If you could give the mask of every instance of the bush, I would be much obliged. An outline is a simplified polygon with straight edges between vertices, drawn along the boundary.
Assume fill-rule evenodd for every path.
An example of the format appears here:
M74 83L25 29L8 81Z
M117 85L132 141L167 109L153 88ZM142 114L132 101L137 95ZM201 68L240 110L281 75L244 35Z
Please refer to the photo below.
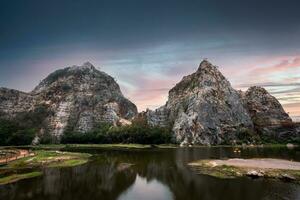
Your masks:
M47 105L44 105L42 104L38 106L32 111L21 113L20 112L14 120L17 123L21 126L24 127L34 128L38 128L42 126L43 125L43 121L47 116L51 115L50 111L48 109Z
M39 143L42 144L50 144L55 143L53 135L52 137L51 134L50 134L46 132L46 133L43 134L40 138L40 139Z
M256 144L261 142L261 138L260 137L256 132L251 129L247 128L240 128L237 132L237 138L239 141L239 143L248 143L248 142Z
M62 91L67 92L71 90L73 88L71 86L65 83L61 86Z
M32 140L34 139L35 133L35 129L25 129L23 130L19 130L15 132L9 137L8 141L8 145L27 145L31 144Z
M0 122L0 144L1 146L8 145L26 145L31 144L32 141L35 135L36 130L32 128L23 127L18 124L15 122L7 120L1 119Z
M31 144L37 130L45 126L43 121L47 116L51 115L47 105L42 104L38 106L33 110L28 112L19 113L13 120L11 118L10 120L2 118L0 120L0 145L26 145ZM49 138L45 138L43 143L50 143Z

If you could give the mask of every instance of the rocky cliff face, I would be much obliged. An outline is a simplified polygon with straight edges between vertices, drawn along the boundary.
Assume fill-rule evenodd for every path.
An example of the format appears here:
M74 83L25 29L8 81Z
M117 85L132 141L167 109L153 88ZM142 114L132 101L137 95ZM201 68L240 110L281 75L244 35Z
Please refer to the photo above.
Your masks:
M264 89L256 87L251 88L245 93L241 93L232 88L228 81L214 65L204 59L196 72L183 78L176 86L169 91L169 99L165 105L154 111L147 111L145 115L149 124L163 126L172 126L176 141L182 144L210 144L233 143L237 140L240 134L249 133L261 128L269 123L274 124L285 122L291 122L291 120L285 112L277 100L269 94Z
M275 141L284 141L288 139L299 138L299 132L288 115L283 109L279 102L264 89L260 87L251 87L246 92L236 91L229 82L214 65L204 59L195 73L184 77L176 86L169 91L169 97L167 103L154 111L149 110L137 116L147 120L148 124L155 126L171 127L176 141L182 144L204 144L209 145L213 144L234 143L239 140L256 141L252 138L271 138ZM20 122L27 123L38 129L37 137L33 142L37 142L46 135L50 135L55 141L59 141L64 132L86 132L100 126L102 122L109 123L113 125L130 124L130 120L137 115L137 109L135 105L123 96L118 85L112 77L103 72L99 71L90 63L85 63L81 66L72 66L53 72L47 77L30 93L26 93L10 89L0 88L0 118L16 119Z
M21 112L25 112L33 109L33 101L34 99L32 95L27 93L21 92L17 90L10 89L4 88L0 88L0 113L2 117L6 114L7 119L8 118L14 118L17 114Z
M250 88L244 93L242 93L242 98L252 120L256 130L262 137L267 137L272 138L277 141L283 141L290 138L294 138L299 137L297 131L297 127L293 124L292 120L289 116L284 110L278 100L267 92L264 88L255 86Z
M264 88L255 86L254 87L250 87L242 96L243 100L246 104L247 109L252 119L254 124L257 126L266 126L282 124L287 123L291 123L292 121L288 114L286 113L281 105L278 100L267 92Z
M4 89L0 89L0 111L7 117L13 118L17 114L23 112L27 112L41 106L47 110L47 114L43 121L45 125L40 130L39 136L48 133L55 138L59 140L62 135L65 131L74 131L85 132L91 130L103 122L109 123L116 125L119 123L127 123L131 118L137 114L137 109L135 105L123 96L119 86L112 77L103 72L99 71L90 63L85 63L81 66L74 66L55 71L46 78L30 93L25 93L14 90Z

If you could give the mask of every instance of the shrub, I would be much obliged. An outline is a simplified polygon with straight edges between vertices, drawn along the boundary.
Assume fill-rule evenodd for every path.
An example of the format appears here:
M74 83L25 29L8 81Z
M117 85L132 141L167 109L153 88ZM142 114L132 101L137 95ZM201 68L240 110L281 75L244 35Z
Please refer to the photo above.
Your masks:
M8 145L26 145L31 144L32 141L35 135L35 129L25 129L23 130L19 130L15 132L9 137L8 141Z
M47 116L51 115L50 111L48 109L47 105L44 105L42 104L38 106L32 111L21 113L20 112L14 120L14 122L19 124L20 126L30 128L38 128L42 126L43 122L43 121Z
M237 132L237 138L240 142L245 143L249 143L247 142L253 143L257 143L261 142L261 138L260 137L254 130L247 128L240 128Z
M31 144L31 142L33 139L35 135L35 132L36 130L32 128L23 127L21 126L17 123L13 121L1 119L0 122L0 145L26 145Z

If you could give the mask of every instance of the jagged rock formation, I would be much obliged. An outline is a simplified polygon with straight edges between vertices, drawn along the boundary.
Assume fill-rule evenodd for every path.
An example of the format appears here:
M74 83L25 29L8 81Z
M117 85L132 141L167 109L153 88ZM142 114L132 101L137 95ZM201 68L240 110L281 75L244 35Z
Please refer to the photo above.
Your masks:
M288 114L286 113L281 105L277 99L268 93L265 89L261 87L253 86L248 89L243 95L243 99L246 104L246 106L252 119L254 124L257 126L278 125L278 124L291 123L292 121Z
M255 143L255 138L271 138L275 141L285 141L292 138L299 138L299 132L288 115L283 109L279 102L264 89L259 87L251 87L246 92L236 91L229 82L214 65L205 60L200 63L198 70L194 73L185 77L169 91L169 97L167 103L154 111L148 110L136 116L147 120L148 124L155 126L171 127L176 141L182 144L211 144L234 143L242 137ZM49 135L58 142L64 132L86 132L97 127L103 122L115 125L131 124L130 120L137 115L137 109L135 105L123 96L118 85L112 77L103 72L99 71L91 63L85 63L81 66L73 66L58 70L52 73L47 77L30 93L26 93L10 89L0 88L0 118L15 119L26 124L29 118L30 124L39 130L34 142L38 142L40 138Z
M289 116L284 110L278 100L267 92L264 88L255 86L251 87L244 93L242 95L243 100L256 129L262 137L268 137L278 141L283 141L286 139L299 137L297 133L296 127L292 120Z
M145 115L149 124L161 126L171 126L177 142L184 144L211 144L234 143L240 133L258 130L262 130L262 128L270 123L280 125L284 122L291 122L290 118L284 111L280 103L265 90L257 87L250 88L246 93L236 91L232 87L229 82L214 65L204 59L196 72L183 78L178 84L169 91L169 99L165 105L154 111L148 110Z
M3 113L1 117L7 117L12 118L22 112L29 112L39 107L44 107L47 111L46 117L42 120L45 125L41 127L39 135L43 135L44 133L48 133L55 138L59 140L62 135L65 131L74 131L85 132L91 130L103 122L109 123L116 125L119 123L126 123L137 114L137 109L135 105L123 96L119 86L112 77L103 72L99 71L90 63L85 63L81 66L73 66L58 70L52 73L41 82L32 92L28 93L3 88L0 91L0 111Z
M8 114L7 117L10 118L14 118L17 113L24 112L28 111L33 109L33 96L30 94L11 89L4 88L0 88L0 113L1 115Z

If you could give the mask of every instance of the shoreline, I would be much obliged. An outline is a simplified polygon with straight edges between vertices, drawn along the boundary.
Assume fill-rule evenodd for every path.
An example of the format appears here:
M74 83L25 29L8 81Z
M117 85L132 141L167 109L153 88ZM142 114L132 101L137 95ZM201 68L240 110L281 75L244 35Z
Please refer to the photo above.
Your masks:
M54 168L69 167L73 167L84 164L88 162L92 154L82 153L78 153L62 151L46 150L33 150L34 154L30 156L25 157L12 161L0 166L0 185L3 185L15 182L23 179L32 178L39 176L42 176L42 168Z
M221 159L205 160L201 160L195 161L188 163L188 166L198 174L203 174L208 175L219 178L234 178L241 177L264 178L269 178L276 179L293 182L300 184L300 162L281 159L263 158L253 158L249 159L235 158L230 159L222 160Z
M86 153L80 153L80 151L76 152L76 150L87 149L98 149L115 151L130 150L139 150L171 149L214 148L230 148L234 153L239 152L244 149L259 148L288 148L288 145L279 144L257 145L246 145L232 146L228 145L204 146L197 145L190 147L182 147L178 145L171 144L153 145L131 144L55 144L50 145L24 146L12 146L0 147L0 151L13 149L21 151L25 149L33 154L28 156L12 161L0 166L0 185L20 180L28 177L29 178L33 177L32 172L41 172L41 168L58 167L72 167L84 164L89 161L89 158L93 155ZM188 166L196 170L197 173L210 175L221 178L231 178L241 176L246 176L249 171L255 171L259 173L263 170L255 167L262 165L255 163L249 167L234 166L234 163L240 163L246 160L256 160L254 159L244 159L236 158L234 159L229 159L231 162L224 162L227 160L200 160L189 163ZM299 163L296 174L289 169L278 169L270 170L262 169L266 172L264 177L281 178L283 171L286 175L286 178L296 176L296 179L300 181L300 163ZM265 160L265 163L276 159L263 158L259 158L259 160ZM281 162L286 162L286 160L277 159ZM43 175L40 173L34 173L36 175Z
M158 148L156 149L173 148L224 148L277 148L291 148L291 149L300 147L298 144L266 144L252 145L254 144L246 145L209 145L211 146L205 145L199 145L181 146L178 144L139 144L135 143L129 144L118 143L116 144L49 144L33 145L11 146L0 146L0 150L3 149L20 149L25 148L23 149L44 150L62 150L73 149L88 148L111 149L153 149Z

